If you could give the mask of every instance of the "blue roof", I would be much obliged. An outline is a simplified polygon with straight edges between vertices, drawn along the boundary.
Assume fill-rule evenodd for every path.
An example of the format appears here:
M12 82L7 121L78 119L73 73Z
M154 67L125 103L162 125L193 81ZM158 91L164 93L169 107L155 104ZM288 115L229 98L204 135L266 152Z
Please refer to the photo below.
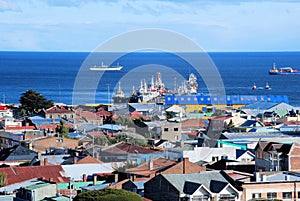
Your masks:
M188 105L189 104L205 104L203 105L211 104L228 104L226 105L239 104L246 105L257 102L269 102L278 103L283 102L288 103L288 99L287 96L263 95L226 95L222 96L200 95L166 95L165 98L165 102L167 105L180 104Z
M252 104L251 104L243 107L242 109L260 110L267 110L277 105L279 103L265 102L257 102Z
M118 131L123 129L125 127L113 124L104 124L100 126L99 127L99 128L109 130L113 130Z

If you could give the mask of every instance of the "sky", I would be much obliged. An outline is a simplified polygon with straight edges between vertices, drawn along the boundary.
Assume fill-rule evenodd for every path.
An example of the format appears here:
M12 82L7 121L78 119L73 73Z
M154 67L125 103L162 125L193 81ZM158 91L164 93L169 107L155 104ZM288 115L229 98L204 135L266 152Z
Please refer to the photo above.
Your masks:
M210 52L255 51L300 51L300 0L200 0L110 0L0 0L0 51L92 51L109 39L124 33L145 28L155 28L169 30L183 35L197 43L204 50Z

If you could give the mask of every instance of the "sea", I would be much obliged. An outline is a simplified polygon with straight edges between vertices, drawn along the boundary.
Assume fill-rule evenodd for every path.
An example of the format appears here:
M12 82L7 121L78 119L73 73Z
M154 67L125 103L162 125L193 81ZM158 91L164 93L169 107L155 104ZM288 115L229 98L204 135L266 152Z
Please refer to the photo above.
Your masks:
M212 78L223 84L226 95L287 95L290 105L300 106L300 75L269 75L268 72L275 63L278 68L290 66L296 69L300 69L300 52L221 52L201 53L206 55L204 60L198 59L199 53L189 53L181 54L165 52L147 52L115 53L101 53L96 56L89 52L24 52L2 51L0 55L0 67L1 71L0 86L0 102L7 104L18 104L21 95L29 89L33 89L47 98L52 100L56 103L75 104L111 103L113 95L120 86L128 97L133 90L137 90L142 83L147 83L150 87L151 81L156 81L159 76L168 90L174 90L183 84L188 78L190 73L194 73L198 79L198 94L209 94L210 90L207 86L207 78L209 73L213 74ZM122 65L123 69L119 71L98 72L88 70L94 65L101 65L101 61L111 65ZM204 76L199 71L202 67L208 70ZM255 83L257 90L251 90ZM265 89L266 84L270 86L270 90ZM190 63L191 59L195 62Z

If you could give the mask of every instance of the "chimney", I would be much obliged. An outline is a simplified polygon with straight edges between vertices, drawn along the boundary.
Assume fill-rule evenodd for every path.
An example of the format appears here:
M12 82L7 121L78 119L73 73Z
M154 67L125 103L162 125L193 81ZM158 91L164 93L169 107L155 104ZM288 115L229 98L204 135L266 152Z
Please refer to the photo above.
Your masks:
M22 140L26 140L26 131L24 131L23 135Z
M83 174L83 182L87 182L87 178L86 174Z
M186 174L187 163L189 159L187 158L183 158L183 172L181 173Z
M153 158L151 156L150 159L148 163L148 168L149 170L153 170Z
M44 158L44 166L45 166L49 165L48 160L48 158Z
M74 156L73 159L73 164L76 164L78 160L76 156Z
M97 183L97 175L93 175L93 185L96 185Z
M41 154L42 156L41 152L38 152L37 157L38 160L41 160L42 159Z

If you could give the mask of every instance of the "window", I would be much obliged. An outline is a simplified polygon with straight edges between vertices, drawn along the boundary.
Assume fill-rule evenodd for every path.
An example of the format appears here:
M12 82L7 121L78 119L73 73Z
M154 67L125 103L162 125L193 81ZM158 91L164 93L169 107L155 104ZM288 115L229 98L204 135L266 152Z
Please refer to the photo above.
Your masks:
M174 128L174 131L178 131L178 128Z
M164 131L167 132L168 132L168 128L164 128Z
M267 198L277 198L277 193L275 192L268 192L267 194Z
M284 192L282 193L283 199L291 199L292 197L292 192Z
M261 198L261 193L253 193L252 196L252 198Z

